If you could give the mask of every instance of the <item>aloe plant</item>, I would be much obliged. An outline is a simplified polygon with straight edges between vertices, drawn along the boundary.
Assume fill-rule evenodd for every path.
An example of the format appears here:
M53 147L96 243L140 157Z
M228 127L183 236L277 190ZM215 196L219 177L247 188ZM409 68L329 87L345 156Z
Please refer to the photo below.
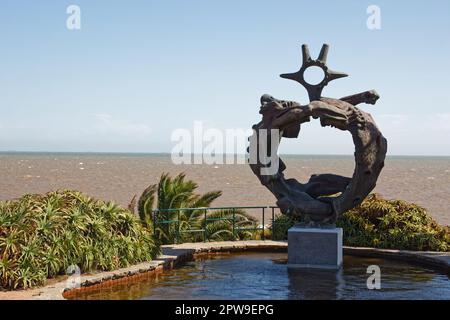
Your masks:
M337 226L344 228L344 245L355 246L425 251L450 251L450 227L440 226L425 209L415 204L400 200L388 200L384 199L378 194L371 194L364 200L362 204L345 213L338 218ZM278 239L287 237L287 231L296 221L294 219L284 216L280 216L275 219L274 225L278 227L272 237Z
M46 279L64 273L69 266L74 264L79 266L82 272L93 270L112 270L138 262L152 260L160 251L159 246L155 244L151 234L132 213L112 203L95 200L76 191L55 191L42 195L25 195L17 200L0 202L0 287L9 289L26 288L44 284Z

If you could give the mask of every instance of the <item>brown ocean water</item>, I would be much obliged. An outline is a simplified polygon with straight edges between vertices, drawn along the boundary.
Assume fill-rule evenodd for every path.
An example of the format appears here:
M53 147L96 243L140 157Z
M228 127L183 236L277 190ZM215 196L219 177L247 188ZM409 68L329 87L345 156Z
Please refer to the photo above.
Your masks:
M200 192L212 190L223 190L223 196L215 201L214 206L256 206L275 205L275 199L269 191L262 187L247 165L173 165L169 155L155 154L149 155L127 154L62 154L40 153L0 153L0 200L16 198L25 193L41 193L58 189L74 189L82 191L94 197L106 200L112 200L122 205L127 205L135 194L139 195L149 184L156 183L162 172L168 172L174 175L184 171L189 178L198 182ZM450 157L391 157L387 158L385 167L382 172L375 191L387 198L397 198L417 203L428 209L437 221L442 224L450 225ZM314 173L333 173L351 176L354 166L354 162L351 156L298 155L300 156L281 156L287 165L285 173L286 177L294 177L304 182Z

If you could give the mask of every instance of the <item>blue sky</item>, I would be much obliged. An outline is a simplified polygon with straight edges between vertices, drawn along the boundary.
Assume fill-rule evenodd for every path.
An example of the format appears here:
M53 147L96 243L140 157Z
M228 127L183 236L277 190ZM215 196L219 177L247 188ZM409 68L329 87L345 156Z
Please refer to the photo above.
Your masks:
M280 98L307 103L307 93L297 83L280 78L278 74L297 71L301 62L300 47L303 42L309 44L312 55L317 55L323 42L331 45L328 61L330 68L348 73L350 77L334 81L324 90L323 95L336 98L374 88L382 95L377 105L360 107L372 114L389 142L389 154L412 155L450 155L450 94L448 76L450 72L450 1L360 1L199 1L195 0L145 1L42 1L5 0L0 3L0 112L0 150L41 151L150 152L169 152L174 145L170 140L171 131L178 128L192 129L194 121L203 121L208 128L248 128L259 120L259 97L266 92ZM314 153L349 154L354 150L349 134L312 123L302 126L301 139L282 142L282 152L308 154ZM67 30L66 25L66 8L73 3L81 7L81 30ZM381 8L381 30L370 30L366 27L367 7L373 3Z

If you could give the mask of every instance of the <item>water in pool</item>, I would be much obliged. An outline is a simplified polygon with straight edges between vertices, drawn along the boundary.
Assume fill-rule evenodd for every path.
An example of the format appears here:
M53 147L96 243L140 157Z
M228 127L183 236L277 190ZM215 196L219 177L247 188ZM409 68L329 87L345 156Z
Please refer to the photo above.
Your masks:
M423 267L396 261L373 258L344 257L344 267L340 271L293 269L288 268L286 264L287 253L250 253L244 253L201 256L176 269L156 274L153 278L136 283L125 284L86 293L79 293L74 299L390 299L450 299L450 281L446 275ZM371 265L378 265L381 269L381 290L368 290L366 283L369 275L366 268Z

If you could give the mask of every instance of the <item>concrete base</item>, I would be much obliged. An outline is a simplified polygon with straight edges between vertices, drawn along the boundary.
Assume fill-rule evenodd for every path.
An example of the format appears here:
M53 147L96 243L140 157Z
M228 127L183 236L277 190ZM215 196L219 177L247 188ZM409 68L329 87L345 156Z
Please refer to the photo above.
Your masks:
M343 232L342 228L328 227L312 227L294 226L288 230L288 267L312 268L329 269L339 269L342 264L343 240Z

